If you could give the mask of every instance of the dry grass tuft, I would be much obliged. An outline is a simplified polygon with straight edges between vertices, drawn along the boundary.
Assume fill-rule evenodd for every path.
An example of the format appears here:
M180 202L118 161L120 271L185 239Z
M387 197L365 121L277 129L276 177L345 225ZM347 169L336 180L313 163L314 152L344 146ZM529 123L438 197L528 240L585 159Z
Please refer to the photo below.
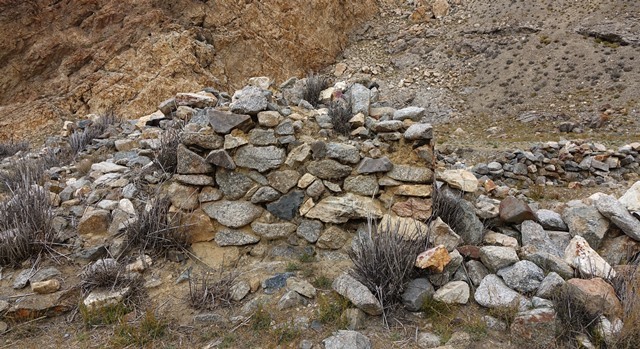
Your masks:
M77 130L71 134L68 140L69 145L74 154L76 155L85 149L94 139L98 138L107 130L110 125L116 124L120 120L112 113L106 113L101 116L93 123L81 130Z
M215 274L205 273L199 276L192 276L189 280L189 292L188 303L192 308L200 310L213 310L231 306L233 302L231 294L231 289L237 278L237 273L233 272L225 272L221 271Z
M169 216L170 199L165 196L152 198L145 209L142 209L138 214L137 220L131 223L126 227L125 234L128 246L126 250L134 248L159 254L165 253L170 250L185 250L188 246L188 238L185 229L177 221L177 219L171 220Z
M85 297L94 290L101 289L109 289L118 290L128 288L130 289L122 303L128 310L141 308L146 302L147 298L147 293L144 284L144 279L137 273L127 272L124 264L118 263L115 259L109 258L101 259L88 266L81 275L80 287L83 297Z
M325 77L313 74L307 76L302 98L311 104L314 108L318 106L318 100L321 92L328 87L329 83L328 79Z
M352 118L351 111L351 105L347 102L343 100L338 100L330 102L328 109L328 114L331 119L333 126L334 131L342 135L348 136L351 131L351 125L348 121Z
M417 271L414 267L417 255L429 247L429 231L422 232L419 226L410 227L398 224L374 225L370 219L368 226L369 230L367 235L357 238L353 250L349 251L349 256L354 265L351 271L352 276L362 283L378 298L385 310L390 309L401 302L401 296L408 282L415 276ZM415 227L415 234L411 234L409 229Z
M0 143L0 160L14 155L20 151L27 151L29 148L29 142L25 141L15 142L12 140L6 143Z
M156 156L155 163L166 173L175 173L177 166L177 148L181 142L179 130L174 128L167 128L160 137L161 145L158 153Z

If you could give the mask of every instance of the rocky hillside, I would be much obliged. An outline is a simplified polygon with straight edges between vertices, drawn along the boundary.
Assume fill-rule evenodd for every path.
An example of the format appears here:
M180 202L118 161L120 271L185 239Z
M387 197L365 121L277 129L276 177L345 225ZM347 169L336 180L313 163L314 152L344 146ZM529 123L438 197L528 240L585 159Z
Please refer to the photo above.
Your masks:
M0 31L12 34L3 36L0 43L0 139L27 139L41 142L59 128L64 120L83 118L86 114L111 111L126 119L152 112L159 99L169 98L178 92L213 87L231 90L243 86L250 76L268 75L279 80L294 76L301 76L329 64L346 45L353 29L377 13L377 4L372 0L341 2L315 0L294 5L288 1L204 1L189 0L173 1L147 0L130 3L109 0L93 1L59 1L40 0L36 1L0 1Z

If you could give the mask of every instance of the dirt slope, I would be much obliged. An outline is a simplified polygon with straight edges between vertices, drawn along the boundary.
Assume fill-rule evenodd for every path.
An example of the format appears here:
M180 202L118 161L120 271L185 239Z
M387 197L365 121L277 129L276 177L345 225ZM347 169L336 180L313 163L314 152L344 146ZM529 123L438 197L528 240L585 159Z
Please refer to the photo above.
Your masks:
M133 118L154 111L157 101L180 92L211 86L228 91L243 85L248 77L262 75L282 80L294 75L300 76L332 62L348 41L351 30L377 12L375 0L340 1L320 0L297 2L281 0L249 1L143 0L132 2L109 0L44 0L22 1L0 0L0 32L11 34L0 36L0 140L9 138L39 140L59 130L63 121L110 110L125 118Z

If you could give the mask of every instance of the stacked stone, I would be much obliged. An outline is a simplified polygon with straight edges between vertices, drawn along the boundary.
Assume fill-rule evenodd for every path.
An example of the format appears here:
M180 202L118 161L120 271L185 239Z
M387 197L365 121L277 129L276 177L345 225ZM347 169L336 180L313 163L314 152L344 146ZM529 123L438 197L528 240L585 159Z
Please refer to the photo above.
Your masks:
M630 174L640 173L640 143L636 142L625 145L616 150L608 149L600 143L580 141L562 141L558 142L548 142L534 146L527 150L518 150L510 152L506 152L500 157L488 163L480 163L475 165L472 170L479 179L483 177L496 181L503 181L508 184L523 183L545 185L573 185L592 186L603 183L612 179L619 180L624 179ZM452 155L440 157L444 162L454 164L458 160Z

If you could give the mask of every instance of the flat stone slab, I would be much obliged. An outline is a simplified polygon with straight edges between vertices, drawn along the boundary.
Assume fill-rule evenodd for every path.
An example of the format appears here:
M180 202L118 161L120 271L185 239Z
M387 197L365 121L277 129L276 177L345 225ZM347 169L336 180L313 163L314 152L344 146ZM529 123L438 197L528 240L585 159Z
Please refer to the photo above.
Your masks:
M211 217L223 225L230 228L239 228L249 224L261 215L264 210L260 207L245 201L219 201L221 202L206 203L202 205L202 209Z

